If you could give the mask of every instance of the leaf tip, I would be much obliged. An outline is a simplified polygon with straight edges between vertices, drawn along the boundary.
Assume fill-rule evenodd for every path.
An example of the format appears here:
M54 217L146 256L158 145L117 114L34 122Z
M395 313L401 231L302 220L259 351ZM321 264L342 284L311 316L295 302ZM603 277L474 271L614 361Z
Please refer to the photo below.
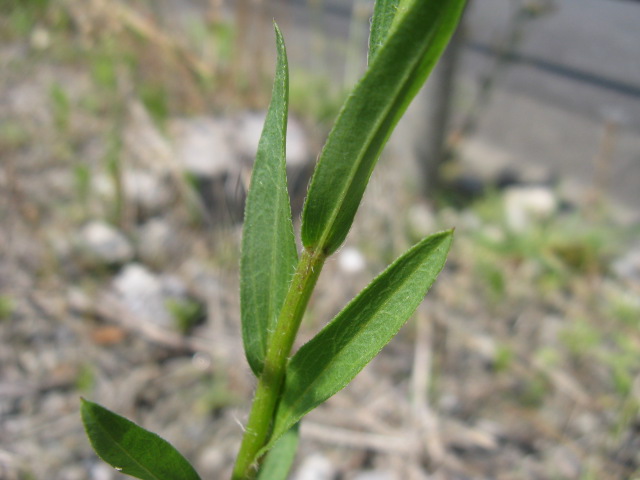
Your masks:
M80 400L80 412L83 419L84 420L88 412L88 409L92 406L92 402L91 402L87 400L83 397L81 395Z
M283 39L283 36L281 31L274 17L273 22L274 29L276 36L276 37L279 41Z

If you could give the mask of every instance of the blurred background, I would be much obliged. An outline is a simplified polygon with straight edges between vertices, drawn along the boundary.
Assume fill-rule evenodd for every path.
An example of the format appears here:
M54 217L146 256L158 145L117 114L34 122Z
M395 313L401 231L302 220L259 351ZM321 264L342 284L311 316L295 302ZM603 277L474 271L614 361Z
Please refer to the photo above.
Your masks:
M273 20L282 28L289 52L291 84L287 165L296 227L310 171L345 95L363 72L373 0L0 0L0 479L115 480L123 477L95 457L84 435L79 415L79 396L97 401L168 439L193 462L203 478L228 478L255 384L242 352L239 324L238 265L243 203L270 93L275 59ZM640 60L640 3L628 0L473 0L443 59L395 132L377 168L346 245L326 265L299 336L307 340L384 267L418 239L439 229L457 228L449 263L414 318L354 382L306 418L292 480L496 479L630 479L640 475Z

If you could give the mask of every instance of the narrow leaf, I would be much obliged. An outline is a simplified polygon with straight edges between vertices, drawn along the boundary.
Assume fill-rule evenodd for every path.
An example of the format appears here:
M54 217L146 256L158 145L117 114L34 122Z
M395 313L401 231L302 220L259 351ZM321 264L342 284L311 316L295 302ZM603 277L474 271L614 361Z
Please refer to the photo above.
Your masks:
M262 464L258 474L257 480L287 480L289 472L294 461L299 439L299 424L296 424L281 436L267 454Z
M271 443L275 440L311 410L346 386L366 364L370 362L400 329L417 307L443 267L452 241L452 231L445 231L428 237L410 249L393 263L357 296L322 330L295 354L288 366L283 394L276 415Z
M423 1L421 0L399 0L395 17L394 16L392 28L401 20L403 15L407 13L411 4L417 1Z
M372 19L369 43L368 63L370 64L375 55L384 42L391 27L398 8L399 0L377 0L374 7L374 11Z
M376 54L366 73L349 96L325 144L311 182L302 217L302 240L305 247L311 250L320 249L327 254L333 253L342 243L348 232L373 169L382 149L396 124L419 89L444 49L458 22L465 0L415 0L409 4Z
M144 480L200 480L199 476L187 460L171 445L159 436L140 427L128 420L110 411L99 405L82 399L81 413L86 432L95 451L103 460L122 473Z
M245 209L240 270L240 289L242 332L246 358L257 377L262 371L269 333L273 330L297 262L297 254L292 223L290 203L287 188L285 151L288 110L288 66L284 41L279 28L275 26L278 56L272 95L257 153Z

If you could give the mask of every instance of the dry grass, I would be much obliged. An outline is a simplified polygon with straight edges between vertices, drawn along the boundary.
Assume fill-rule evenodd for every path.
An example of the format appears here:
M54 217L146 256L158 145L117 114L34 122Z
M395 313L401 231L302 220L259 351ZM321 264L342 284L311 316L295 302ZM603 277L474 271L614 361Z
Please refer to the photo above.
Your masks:
M211 10L204 24L203 44L154 13L149 2L66 1L17 6L2 18L0 109L0 339L5 347L0 352L0 478L46 479L105 478L82 433L78 412L78 395L96 398L168 438L192 459L205 477L224 478L230 468L253 385L240 348L237 288L238 225L209 222L195 195L179 173L169 175L168 184L182 194L160 215L171 227L175 250L152 268L178 275L207 306L208 321L184 335L129 312L108 292L115 270L95 267L76 254L73 237L86 220L105 217L133 237L139 217L129 199L101 198L91 182L101 175L118 185L118 173L134 166L171 162L171 143L164 128L173 117L208 112L224 112L266 103L265 70L248 75L229 50L230 32L225 11ZM590 221L578 208L522 235L511 235L503 222L500 193L462 209L444 208L432 216L433 229L456 226L456 243L448 266L416 318L351 385L312 414L302 429L301 463L317 451L329 459L337 477L347 479L366 469L386 470L403 479L631 479L639 466L637 426L640 362L638 285L614 275L611 262L626 250L631 232L611 223ZM381 163L348 244L363 253L368 265L362 272L343 271L339 259L328 263L301 336L307 339L369 280L412 241L416 231L404 213L417 205L412 161L391 149ZM220 44L209 49L202 45L213 39Z

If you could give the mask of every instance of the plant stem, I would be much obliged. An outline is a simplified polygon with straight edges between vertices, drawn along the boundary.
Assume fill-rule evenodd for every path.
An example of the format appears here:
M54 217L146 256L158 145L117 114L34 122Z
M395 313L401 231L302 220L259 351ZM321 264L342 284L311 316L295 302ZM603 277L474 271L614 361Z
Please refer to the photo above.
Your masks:
M288 358L309 300L323 266L326 256L322 251L309 251L304 249L282 307L275 330L270 337L263 370L258 382L247 424L232 476L232 480L249 480L255 478L257 471L257 454L269 439L271 425L283 384Z

